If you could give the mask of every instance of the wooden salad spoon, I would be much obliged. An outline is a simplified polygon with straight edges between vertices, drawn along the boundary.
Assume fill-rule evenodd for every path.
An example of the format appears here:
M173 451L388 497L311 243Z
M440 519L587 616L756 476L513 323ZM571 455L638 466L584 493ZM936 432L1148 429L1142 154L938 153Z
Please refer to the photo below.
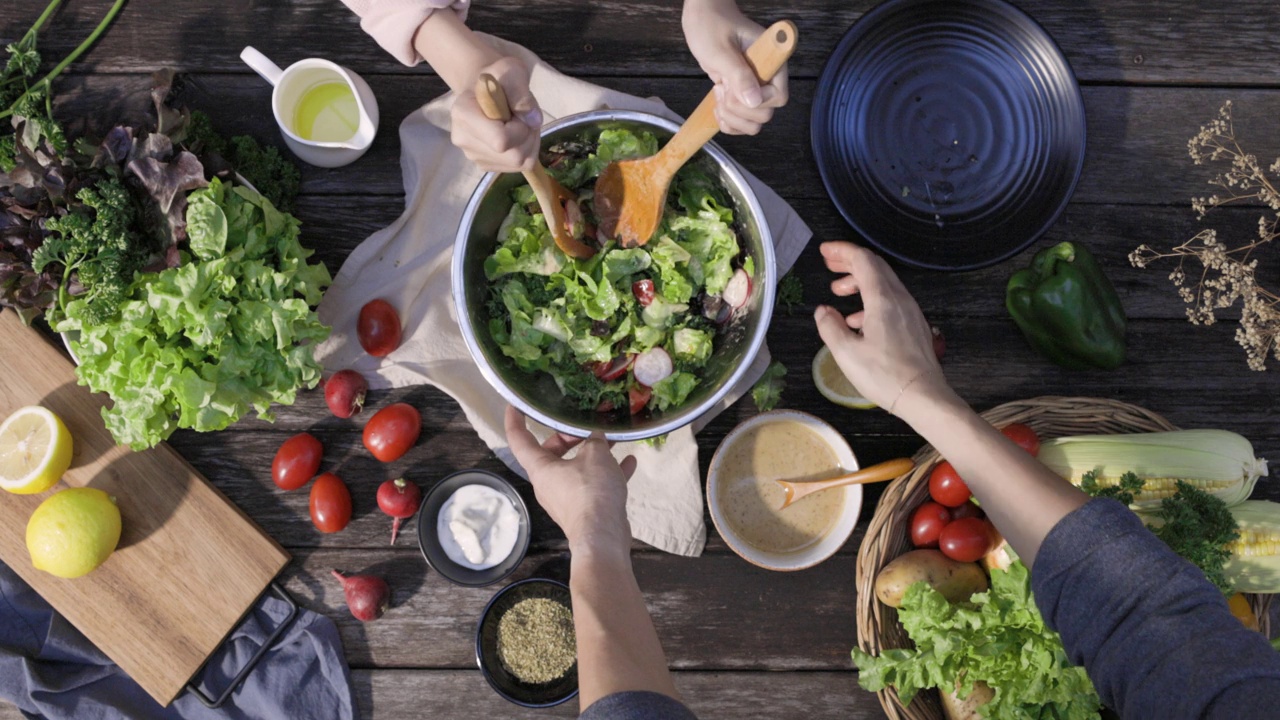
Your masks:
M565 222L565 202L577 202L576 196L548 174L541 161L537 160L533 168L522 173L533 190L558 248L569 256L583 259L592 257L596 252L595 248L573 237ZM508 122L512 116L504 90L492 75L483 72L477 80L475 92L480 107L488 119Z
M785 495L783 503L779 509L783 509L807 495L836 487L858 484L869 484L893 479L911 471L914 467L913 460L906 458L899 458L880 463L836 478L818 481L799 481L775 480L783 488Z
M617 239L624 248L642 246L652 238L661 220L669 186L676 172L719 131L715 115L717 101L714 91L709 93L666 145L654 156L614 162L607 166L597 178L594 201L601 237ZM786 63L796 48L797 30L793 23L784 20L774 23L747 49L745 55L761 83L768 83Z

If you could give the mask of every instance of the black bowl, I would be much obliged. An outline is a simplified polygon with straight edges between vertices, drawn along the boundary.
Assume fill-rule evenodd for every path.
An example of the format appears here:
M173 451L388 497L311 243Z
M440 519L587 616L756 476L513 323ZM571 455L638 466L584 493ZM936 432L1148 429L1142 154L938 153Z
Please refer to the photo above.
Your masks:
M548 683L532 684L523 682L507 671L498 656L497 647L498 625L503 614L520 601L531 598L545 598L559 602L572 609L569 587L555 579L529 578L512 584L495 594L484 610L477 628L476 643L476 661L485 679L497 693L512 703L529 708L546 708L566 702L578 695L578 675L576 662L564 676Z
M904 262L929 269L969 270L1007 259L1030 245L1054 222L1070 198L1084 165L1085 117L1081 93L1067 61L1050 36L1029 15L1001 0L889 0L862 16L840 41L823 71L814 99L811 121L812 148L827 191L846 220L878 249Z
M506 578L518 567L527 552L531 535L529 512L521 497L507 481L492 473L481 470L463 470L447 476L427 493L419 510L417 528L420 549L429 565L449 581L465 587L480 587L490 585ZM448 557L439 540L437 525L439 514L443 505L458 488L472 484L486 485L506 495L512 502L520 518L520 526L515 546L509 556L496 566L483 570L474 570L455 563Z

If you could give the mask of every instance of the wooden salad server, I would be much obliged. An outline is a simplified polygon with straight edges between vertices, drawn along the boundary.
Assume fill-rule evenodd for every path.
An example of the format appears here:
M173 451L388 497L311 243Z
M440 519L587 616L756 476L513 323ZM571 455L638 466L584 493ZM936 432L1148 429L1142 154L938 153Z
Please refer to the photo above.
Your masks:
M780 509L784 509L793 503L810 494L836 487L858 484L867 484L890 480L909 472L914 468L913 460L906 458L899 458L880 463L836 478L818 481L799 481L775 480L784 489L785 497Z
M661 220L669 186L676 172L719 131L715 115L717 103L714 91L707 95L671 140L654 156L610 163L600 175L595 186L595 206L601 238L618 239L623 247L635 247L645 245L655 233ZM768 83L786 63L796 48L797 30L793 23L785 20L774 23L747 49L745 55L761 83Z
M590 258L596 253L595 248L573 237L566 225L564 203L577 201L576 196L548 174L538 159L533 168L522 173L533 190L558 248L569 256L579 258ZM492 75L484 72L477 80L475 92L480 108L489 119L507 122L512 116L504 90Z

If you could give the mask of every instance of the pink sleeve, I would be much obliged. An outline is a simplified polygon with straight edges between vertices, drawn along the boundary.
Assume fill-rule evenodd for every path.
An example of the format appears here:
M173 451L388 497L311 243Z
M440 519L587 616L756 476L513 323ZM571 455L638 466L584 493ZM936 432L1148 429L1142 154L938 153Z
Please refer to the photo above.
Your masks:
M422 59L413 46L413 39L419 27L435 10L449 8L464 18L471 0L342 0L346 5L361 18L361 26L377 43L405 65L417 65Z

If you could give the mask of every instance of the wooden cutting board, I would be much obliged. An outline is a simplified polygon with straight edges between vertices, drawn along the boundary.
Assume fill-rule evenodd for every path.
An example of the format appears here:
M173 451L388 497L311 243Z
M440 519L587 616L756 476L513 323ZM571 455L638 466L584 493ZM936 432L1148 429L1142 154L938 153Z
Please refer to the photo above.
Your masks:
M42 405L61 417L74 437L74 461L61 483L41 495L16 495L0 491L0 557L68 620L143 687L159 703L167 706L240 620L289 559L288 554L166 444L138 453L116 445L99 414L107 399L76 384L72 363L36 331L23 326L13 311L0 311L0 421L22 406ZM80 579L64 580L32 568L25 543L25 525L37 505L58 490L81 486L100 488L115 497L122 514L123 531L119 547L102 566Z

